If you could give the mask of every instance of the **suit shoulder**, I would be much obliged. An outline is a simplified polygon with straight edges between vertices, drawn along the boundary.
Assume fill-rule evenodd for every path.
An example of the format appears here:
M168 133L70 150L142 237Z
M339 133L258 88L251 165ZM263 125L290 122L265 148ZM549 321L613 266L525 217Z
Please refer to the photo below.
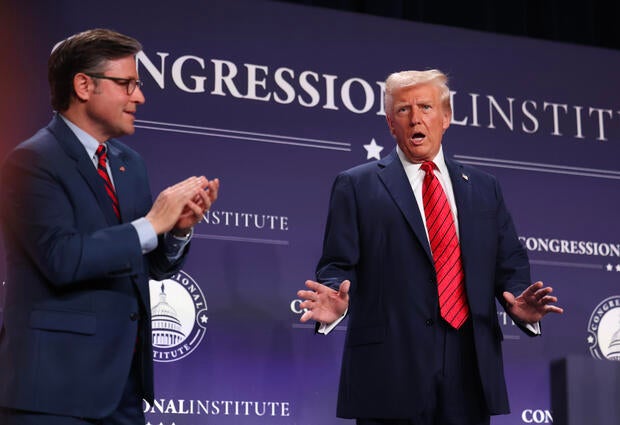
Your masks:
M12 162L20 163L25 161L29 162L31 166L36 166L39 160L50 162L54 161L60 150L54 135L50 132L48 128L42 128L29 138L23 141L13 148L7 155L2 163L3 167Z
M142 161L141 155L135 150L117 139L111 139L106 143L112 148L118 149L122 154L137 160Z
M461 174L477 180L487 181L497 183L497 179L494 175L483 170L479 168L466 164L460 162L452 159L448 160L452 165L454 169L458 170Z
M55 137L53 133L46 127L40 129L33 135L29 138L23 141L13 148L13 152L22 150L41 151L48 151L57 147L57 143L55 143Z
M360 164L340 172L338 176L347 175L356 178L376 173L379 168L378 161L373 161L366 163Z

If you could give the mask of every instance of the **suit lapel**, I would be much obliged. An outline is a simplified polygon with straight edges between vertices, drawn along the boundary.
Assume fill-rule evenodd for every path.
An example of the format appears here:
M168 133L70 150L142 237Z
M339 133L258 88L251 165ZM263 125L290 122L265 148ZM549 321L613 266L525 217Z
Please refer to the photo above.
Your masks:
M449 172L455 198L458 213L459 233L459 240L461 247L461 254L465 273L469 267L467 267L468 253L475 252L475 227L472 200L472 185L470 177L464 170L464 167L460 164L445 157L445 162Z
M135 203L133 200L133 186L130 181L131 175L127 162L126 155L117 146L108 141L108 158L110 170L111 171L117 197L119 201L119 205L121 216L121 220L124 222L130 221L136 214L133 207Z
M92 160L77 137L59 116L55 116L47 127L55 136L60 145L70 158L75 160L77 169L94 195L107 221L110 225L117 224L118 221L113 209L111 201L106 192L101 178L97 172Z
M406 174L395 149L390 154L378 162L380 169L378 173L379 177L395 202L405 217L407 221L423 248L432 264L433 260L424 225L417 203Z

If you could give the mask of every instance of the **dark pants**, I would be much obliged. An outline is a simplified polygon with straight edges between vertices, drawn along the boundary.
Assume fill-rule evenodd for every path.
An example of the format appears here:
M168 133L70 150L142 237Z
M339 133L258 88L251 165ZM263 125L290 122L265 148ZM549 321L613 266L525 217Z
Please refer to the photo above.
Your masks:
M437 325L442 327L443 333L437 347L426 347L432 349L442 357L442 361L435 379L435 386L428 391L434 391L436 402L432 409L422 412L414 418L392 419L370 418L363 418L357 419L357 425L489 425L490 419L486 405L478 370L473 338L474 337L470 318L459 330L455 330L443 321Z
M95 419L81 418L10 409L0 407L0 424L3 425L145 425L145 420L142 408L142 399L138 394L142 393L140 386L140 380L138 370L137 363L134 359L129 377L119 404L116 410L110 416L100 419Z

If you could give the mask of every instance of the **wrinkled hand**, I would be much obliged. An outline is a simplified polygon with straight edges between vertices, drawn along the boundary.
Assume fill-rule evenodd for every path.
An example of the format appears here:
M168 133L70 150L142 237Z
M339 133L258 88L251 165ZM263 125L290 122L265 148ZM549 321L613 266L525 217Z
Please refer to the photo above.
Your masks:
M218 197L219 187L219 179L216 178L211 181L207 180L207 186L189 201L184 207L179 218L173 227L173 232L179 234L187 234L190 228L202 220L205 212L209 210Z
M557 302L557 297L549 295L554 290L550 287L543 287L543 283L539 281L529 286L522 294L515 298L513 294L507 291L503 293L507 310L511 316L520 320L525 323L532 324L537 322L548 313L563 313L563 309L551 304Z
M203 176L197 177L194 176L167 188L158 195L151 209L146 216L152 225L157 234L162 234L172 229L179 219L186 206L190 205L190 202L196 204L191 200L199 198L203 199L201 194L210 182ZM192 214L196 213L192 208Z
M308 280L304 284L311 290L300 290L297 294L300 298L304 300L300 305L300 307L307 310L300 318L300 322L306 322L312 319L318 322L325 323L331 323L341 317L348 308L350 281L346 280L341 283L338 291L314 281Z

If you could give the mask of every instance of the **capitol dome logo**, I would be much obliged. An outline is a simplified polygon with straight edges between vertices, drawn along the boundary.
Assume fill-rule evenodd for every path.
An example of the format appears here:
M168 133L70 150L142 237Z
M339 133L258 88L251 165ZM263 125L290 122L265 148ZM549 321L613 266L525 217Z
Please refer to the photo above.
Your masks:
M152 318L152 337L154 361L159 362L171 362L179 360L187 356L198 347L206 332L206 325L208 321L206 300L200 286L186 273L181 271L170 278L160 281L150 280L150 294Z
M592 356L599 359L604 359L620 361L620 296L612 296L602 301L594 310L588 323L588 334L587 339Z

